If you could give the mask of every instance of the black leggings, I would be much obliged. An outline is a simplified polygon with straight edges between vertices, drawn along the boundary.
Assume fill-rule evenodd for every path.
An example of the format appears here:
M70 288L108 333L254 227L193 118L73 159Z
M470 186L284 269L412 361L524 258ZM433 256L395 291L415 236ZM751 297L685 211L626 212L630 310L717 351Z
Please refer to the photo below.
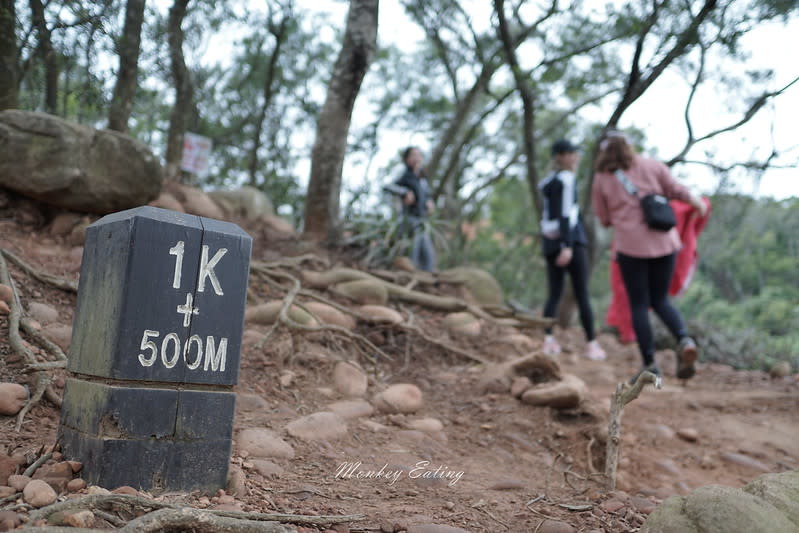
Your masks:
M656 258L639 258L617 253L617 260L628 297L634 329L644 365L651 365L654 361L654 338L648 312L651 307L678 341L687 335L684 323L678 311L671 303L668 297L668 292L675 266L676 253Z
M572 259L566 267L560 267L556 265L557 253L546 257L548 285L549 291L547 300L544 309L544 317L554 318L563 289L565 273L569 273L575 297L578 303L580 319L588 341L592 341L595 337L593 313L591 308L588 290L588 263L586 247L582 245L576 245L572 248L573 252ZM553 328L546 328L545 332L550 335Z

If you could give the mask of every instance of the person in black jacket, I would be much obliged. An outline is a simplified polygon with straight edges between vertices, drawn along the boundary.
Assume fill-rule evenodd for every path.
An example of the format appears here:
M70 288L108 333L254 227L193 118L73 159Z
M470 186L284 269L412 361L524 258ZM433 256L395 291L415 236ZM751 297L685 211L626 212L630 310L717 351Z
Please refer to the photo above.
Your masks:
M548 296L544 309L544 317L554 318L562 292L566 272L570 276L575 297L578 303L580 319L588 342L585 354L591 360L605 360L606 354L595 338L593 313L591 308L588 289L588 261L586 232L580 216L577 195L575 171L579 161L579 149L568 140L562 139L554 143L552 150L555 170L538 185L544 202L541 224L543 253L547 263ZM547 355L557 355L562 350L552 333L552 328L546 328L543 350Z
M430 235L424 226L424 220L434 208L430 195L430 189L427 181L423 174L423 155L417 147L411 146L403 151L402 158L406 168L398 180L383 188L388 192L398 196L402 199L405 228L413 233L413 244L411 254L411 259L417 269L427 271L434 271L436 267L436 255Z

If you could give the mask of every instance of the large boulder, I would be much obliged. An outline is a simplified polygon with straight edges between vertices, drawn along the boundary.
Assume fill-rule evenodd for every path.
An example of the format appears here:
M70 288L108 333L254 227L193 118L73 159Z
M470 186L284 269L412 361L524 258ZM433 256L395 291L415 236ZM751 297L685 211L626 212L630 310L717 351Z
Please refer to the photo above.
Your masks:
M743 490L729 487L713 485L702 487L685 496L675 496L668 499L651 514L641 529L641 533L756 533L795 532L799 531L799 524L791 520L795 515L787 514L780 506L785 502L781 499L776 506L767 499L747 491L761 492L764 486L751 484ZM789 511L796 508L799 502L795 501L789 502ZM764 483L773 483L772 479ZM796 473L786 473L795 476Z
M163 182L163 170L158 159L146 145L123 134L108 130L98 130L43 113L14 110L0 111L0 186L49 204L77 211L106 214L146 204L158 196Z
M483 270L472 267L459 267L442 271L439 276L440 280L445 282L461 284L468 290L468 294L463 295L467 299L481 305L501 305L504 300L503 290L494 276Z
M273 204L267 195L258 189L250 186L244 186L236 190L217 190L208 192L208 196L222 208L228 216L244 218L250 220L256 220L263 216L274 216L274 211Z

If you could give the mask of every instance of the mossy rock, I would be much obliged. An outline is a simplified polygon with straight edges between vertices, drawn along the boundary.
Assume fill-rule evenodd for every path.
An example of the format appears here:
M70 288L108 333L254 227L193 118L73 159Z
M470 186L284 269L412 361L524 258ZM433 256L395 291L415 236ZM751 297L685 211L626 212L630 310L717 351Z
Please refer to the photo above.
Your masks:
M764 499L739 489L714 485L698 488L689 495L670 498L651 514L641 529L641 533L799 533L799 527L776 507Z
M461 283L469 292L476 304L483 305L501 305L504 300L503 290L493 275L483 270L472 267L458 267L441 272L439 277L442 281L452 283Z
M799 531L799 470L775 474L767 474L760 476L745 486L743 490L770 503L786 515L788 519L796 525Z
M388 301L388 291L385 284L377 280L367 279L344 282L335 285L335 290L361 304L380 305L385 305Z

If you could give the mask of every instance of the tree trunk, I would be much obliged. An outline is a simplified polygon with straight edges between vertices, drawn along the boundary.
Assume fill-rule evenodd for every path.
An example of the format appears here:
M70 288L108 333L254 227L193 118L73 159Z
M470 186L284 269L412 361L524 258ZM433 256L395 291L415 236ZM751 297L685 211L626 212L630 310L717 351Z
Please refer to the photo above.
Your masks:
M15 0L0 0L0 110L18 107L19 73L19 66L17 60L18 47L15 32L16 13L15 8Z
M276 29L270 19L270 32L275 38L275 45L270 58L264 82L263 91L263 100L260 107L258 119L256 123L256 129L253 136L253 145L250 154L249 169L249 182L251 186L257 187L257 182L256 177L258 166L258 151L262 145L261 138L267 111L271 103L275 78L275 72L282 45L285 39L286 31L289 19L289 15L284 15Z
M183 150L183 144L189 118L193 105L193 88L189 72L186 65L182 48L184 39L182 24L187 12L187 6L191 0L176 0L169 12L168 27L168 41L170 53L171 69L175 91L175 100L170 119L170 124L168 132L166 158L166 171L168 179L180 179L180 166Z
M128 0L126 10L124 29L120 40L118 44L119 68L109 113L109 129L126 133L137 87L138 62L140 51L141 34L146 0Z
M523 143L526 161L527 179L536 212L541 214L542 202L538 188L538 175L535 165L535 97L528 84L527 80L522 73L515 51L514 42L509 29L504 10L504 0L494 0L495 11L498 17L500 38L502 42L506 57L513 74L516 86L519 92L523 106Z
M305 207L305 236L317 240L336 239L343 162L347 145L347 138L354 102L377 46L378 0L351 0L342 48L336 62L328 88L326 100L319 117L316 137L312 152L311 173Z
M51 34L46 22L44 10L44 6L40 0L30 0L30 6L32 13L32 20L37 32L38 40L38 44L37 51L42 57L45 67L45 112L56 115L57 107L58 81L58 63L55 51L52 44L51 38Z

